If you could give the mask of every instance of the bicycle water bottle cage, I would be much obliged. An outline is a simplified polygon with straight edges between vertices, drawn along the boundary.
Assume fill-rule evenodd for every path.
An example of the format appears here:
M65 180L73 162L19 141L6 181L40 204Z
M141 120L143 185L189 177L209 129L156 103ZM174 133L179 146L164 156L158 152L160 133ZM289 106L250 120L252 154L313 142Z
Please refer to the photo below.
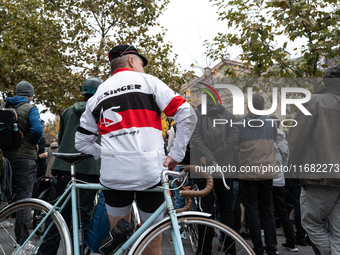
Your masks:
M133 225L125 220L121 219L114 228L110 231L108 236L104 239L100 245L99 250L103 255L110 255L116 252L123 243L132 235L133 231Z

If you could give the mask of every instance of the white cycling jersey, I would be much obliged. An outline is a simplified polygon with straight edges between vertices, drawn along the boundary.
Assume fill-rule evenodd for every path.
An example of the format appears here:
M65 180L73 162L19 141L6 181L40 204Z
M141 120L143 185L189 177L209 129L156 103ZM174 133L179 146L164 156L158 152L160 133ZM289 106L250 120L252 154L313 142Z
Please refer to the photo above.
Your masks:
M178 162L182 160L185 154L186 146L190 138L191 132L196 122L194 111L190 111L190 106L184 99L156 77L124 68L120 68L110 78L99 86L95 95L88 100L85 111L81 117L80 122L81 131L76 133L76 149L82 152L93 155L96 159L101 158L100 182L106 187L119 190L143 190L155 185L160 181L161 173L165 159L164 148L164 143L162 135L161 110L168 116L174 116L178 130L174 144L169 154L171 158ZM95 143L97 133L102 135L101 146Z

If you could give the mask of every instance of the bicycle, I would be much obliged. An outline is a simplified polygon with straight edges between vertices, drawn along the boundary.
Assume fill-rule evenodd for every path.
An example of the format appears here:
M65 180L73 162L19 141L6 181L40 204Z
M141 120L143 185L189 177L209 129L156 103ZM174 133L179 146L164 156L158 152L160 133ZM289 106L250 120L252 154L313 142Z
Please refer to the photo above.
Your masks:
M29 212L33 209L43 211L46 215L41 221L35 229L29 229L29 226L23 229L16 228L21 225L15 222L16 227L11 229L0 228L0 251L3 254L36 254L45 237L50 230L52 225L54 224L60 237L58 240L59 247L55 254L82 254L84 250L81 243L83 239L79 222L77 206L77 190L83 188L100 190L107 189L100 184L88 184L80 183L76 180L75 173L75 164L84 159L91 156L79 153L54 153L55 156L71 164L71 180L69 185L65 191L53 205L38 199L25 199L9 205L0 212L0 219L7 219L14 223L13 214L20 212ZM147 190L154 191L163 192L165 200L163 204L157 209L147 221L136 230L125 243L121 245L114 255L125 254L143 254L143 251L147 250L151 241L159 235L163 236L161 246L162 254L194 254L188 233L191 230L187 227L194 226L205 229L204 233L211 229L217 233L222 232L226 238L232 238L233 242L231 245L236 248L235 254L255 254L250 247L238 234L228 227L216 221L209 218L212 215L201 212L176 212L173 208L169 186L169 182L167 176L174 176L183 181L190 170L190 166L187 166L182 173L177 173L173 171L165 170L162 173L162 186ZM67 226L60 213L64 206L71 199L72 205L72 226L73 237L72 239ZM207 173L203 173L205 178L207 178L207 187L203 190L198 191L182 190L181 195L186 197L193 196L203 196L212 189L213 180ZM167 214L162 220L152 225L152 223L157 217L163 213ZM43 225L46 228L43 234L39 237L35 234ZM197 248L204 243L205 235L200 237L200 241ZM218 238L214 238L212 245L215 249L218 243ZM228 254L229 247L225 247L223 254ZM15 235L15 232L19 234L21 230L25 235ZM173 243L169 242L172 237ZM46 222L51 222L51 224L46 224Z

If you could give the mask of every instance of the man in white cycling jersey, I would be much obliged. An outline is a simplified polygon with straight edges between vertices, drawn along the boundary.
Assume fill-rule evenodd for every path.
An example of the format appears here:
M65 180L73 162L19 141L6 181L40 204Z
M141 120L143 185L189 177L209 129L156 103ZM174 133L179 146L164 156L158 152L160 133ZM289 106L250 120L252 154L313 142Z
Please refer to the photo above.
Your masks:
M87 102L86 109L80 120L80 126L77 130L75 142L77 151L94 155L95 159L101 158L100 183L111 190L104 191L105 201L111 228L116 226L117 222L121 219L129 221L132 199L136 198L141 217L144 221L155 211L164 200L163 194L158 192L143 192L143 190L156 186L161 181L161 173L163 169L175 169L178 163L184 158L187 144L190 138L191 133L196 123L196 115L184 98L176 93L156 77L145 74L143 69L147 64L147 59L138 53L137 49L131 45L118 45L111 50L108 55L110 60L112 76L100 85L95 95ZM161 110L168 116L173 116L177 124L177 132L173 147L167 156L165 156L162 133ZM98 134L102 136L101 145L94 143ZM154 246L160 249L160 239Z

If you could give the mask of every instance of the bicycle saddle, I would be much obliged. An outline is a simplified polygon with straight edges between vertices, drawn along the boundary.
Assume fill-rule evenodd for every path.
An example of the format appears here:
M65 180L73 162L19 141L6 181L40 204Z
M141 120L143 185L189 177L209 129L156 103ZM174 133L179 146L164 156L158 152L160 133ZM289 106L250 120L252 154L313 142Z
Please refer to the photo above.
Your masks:
M80 161L85 159L90 158L93 156L89 154L77 153L65 153L53 152L52 155L68 163L72 164L76 164L80 162Z

